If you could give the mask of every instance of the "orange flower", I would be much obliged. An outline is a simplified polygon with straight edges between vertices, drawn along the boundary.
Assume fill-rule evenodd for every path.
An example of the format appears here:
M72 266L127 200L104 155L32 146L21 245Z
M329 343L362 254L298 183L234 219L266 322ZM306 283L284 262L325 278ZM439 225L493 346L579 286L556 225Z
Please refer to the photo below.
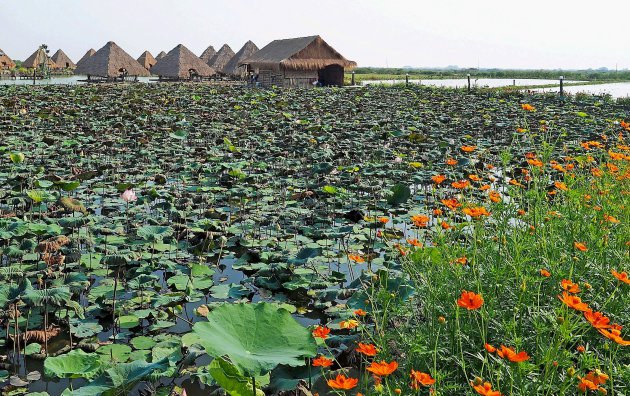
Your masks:
M523 133L527 131L527 129L525 128L518 128L515 130L519 133Z
M512 362L521 362L529 360L530 356L524 351L517 352L512 348L507 347L503 345L501 345L500 349L497 350L497 355L503 358L507 359Z
M361 263L365 262L365 260L362 256L353 254L349 254L348 257L349 260L359 263Z
M367 312L362 309L358 309L354 311L354 314L358 316L366 316L367 314Z
M585 311L584 314L585 317L594 328L602 329L606 329L611 327L610 323L610 319L602 314L601 312Z
M517 212L518 215L520 216L524 216L526 213L526 211L522 209L519 209Z
M360 322L354 319L348 319L350 320L341 321L340 324L340 328L345 329L353 329L359 326Z
M321 354L320 356L312 360L312 365L315 367L329 367L333 365L333 360L325 357Z
M415 226L420 227L425 227L427 226L430 219L428 216L424 215L415 215L411 217L411 220Z
M540 275L544 277L550 277L551 275L551 274L548 270L543 268L543 269L540 270Z
M592 168L591 171L592 175L596 177L600 177L604 174L603 173L600 169L596 168Z
M446 176L442 175L438 174L440 175L435 175L431 177L432 181L437 184L441 184L445 179L446 181Z
M389 222L389 218L387 217L380 217L379 216L378 221L383 224L387 224Z
M424 245L417 239L407 239L407 242L411 245L417 247L421 247Z
M502 396L502 394L498 391L492 390L492 385L488 382L486 382L482 385L473 385L473 387L477 393L483 396Z
M626 346L630 345L630 340L624 340L621 336L621 330L615 327L615 325L612 325L612 328L609 330L602 329L598 329L599 332L607 338L615 342L620 345L625 346Z
M340 374L334 379L327 380L327 383L331 388L336 389L345 390L349 390L355 387L358 383L358 378L349 378L344 375Z
M603 216L604 220L605 220L611 223L616 224L621 222L616 218L610 215L604 214Z
M380 377L384 377L389 375L393 373L398 367L398 363L395 361L388 363L384 361L379 362L372 362L370 366L365 369L371 372L375 375Z
M511 179L509 182L509 184L519 187L523 187L523 186L519 181L515 179Z
M530 104L523 104L522 103L521 108L526 111L532 112L536 110L535 107Z
M442 229L447 230L451 228L451 227L447 222L443 221L442 220L441 225L440 223Z
M412 369L410 376L412 379L412 388L417 390L419 387L419 385L426 386L430 386L434 384L435 380L428 374L423 372L417 371Z
M492 186L485 184L487 185L483 185L480 187L479 188L480 191L485 191L490 189L491 187Z
M497 203L501 202L501 194L495 191L491 191L489 194L489 197L492 202Z
M312 331L313 336L318 338L325 339L327 338L330 332L330 329L326 327L322 326L318 326Z
M576 310L584 312L591 310L586 303L582 302L580 298L576 296L570 294L564 291L562 295L557 297L566 305Z
M453 259L453 263L461 264L462 265L466 265L468 261L467 256L464 256L457 258L454 260Z
M587 374L584 378L589 381L593 382L596 385L601 385L605 384L609 377L608 375L602 372L598 369L594 370L596 371L592 371Z
M614 277L619 280L627 284L630 284L630 280L627 272L624 271L620 273L615 270L612 270L611 272Z
M577 242L574 242L574 247L579 250L582 251L588 251L588 250L587 246L583 243L579 242L575 241Z
M442 199L441 202L442 203L449 208L449 209L454 210L461 206L461 203L458 202L457 199L453 198L451 199Z
M446 164L450 166L454 166L458 164L458 161L452 158L448 158L450 159L447 159Z
M356 351L364 355L369 356L374 356L378 353L378 349L372 344L366 344L358 342L358 348L356 348Z
M543 166L543 162L537 159L528 159L527 161L531 166L536 167L541 167Z
M467 153L475 151L475 148L476 150L477 146L469 146L465 145L460 147L463 152L467 152Z
M554 181L554 186L559 189L564 191L568 191L568 188L565 183L557 181L555 183Z
M442 210L438 208L437 208L433 210L433 215L435 216L439 216L443 214Z
M463 290L461 296L457 301L457 305L461 307L465 308L469 310L475 310L480 308L484 304L484 300L482 296L473 292Z
M594 384L593 382L588 380L585 378L577 377L580 381L578 384L578 389L582 392L584 393L588 390L596 390L598 389L598 385Z
M575 283L574 284L571 280L563 279L561 282L561 286L564 290L569 292L572 293L578 293L580 292L579 288L579 284Z
M576 349L578 353L584 353L586 349L583 345L579 345Z
M467 177L472 181L481 181L482 179L482 178L475 174L472 174Z
M463 189L469 186L470 184L471 183L467 180L462 180L455 182L451 183L452 186L457 189Z
M492 353L496 352L497 348L487 343L485 343L484 348L485 348L487 352Z
M491 214L483 207L467 207L462 210L464 214L468 215L473 218L478 218L482 216L488 216Z

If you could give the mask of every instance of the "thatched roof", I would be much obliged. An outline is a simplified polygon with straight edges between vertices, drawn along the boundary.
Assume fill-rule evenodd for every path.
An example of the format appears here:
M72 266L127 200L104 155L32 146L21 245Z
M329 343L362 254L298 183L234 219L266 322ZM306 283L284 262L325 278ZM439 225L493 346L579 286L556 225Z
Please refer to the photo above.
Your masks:
M152 70L151 69L157 62L157 61L152 55L149 51L145 51L137 60L142 66L148 70Z
M239 63L242 65L247 64L257 68L266 68L276 70L281 68L288 69L302 70L321 69L331 65L338 65L347 69L356 67L356 62L350 61L344 57L317 35L313 36L298 38L278 40L272 42L250 57L250 58Z
M78 66L74 73L76 74L103 77L116 77L120 75L122 69L126 69L128 76L150 76L150 72L146 69L115 43L110 41L82 64Z
M63 50L59 49L51 58L60 69L67 68L72 69L76 68L76 64L67 56Z
M195 74L200 76L207 77L214 75L216 71L203 62L203 61L184 46L180 44L173 49L164 57L158 61L151 70L152 73L161 77L180 78L190 78L190 70L194 70Z
M161 59L167 55L166 52L162 51L155 57L156 60L160 60Z
M86 52L86 53L77 63L76 65L77 67L81 65L88 59L96 53L97 52L93 49L91 49Z
M250 40L246 42L244 46L235 54L225 66L222 70L223 73L230 75L234 75L238 74L239 63L250 57L260 49Z
M14 61L1 49L0 50L0 70L3 69L12 69L16 67L16 65Z
M200 59L206 63L208 63L212 57L216 54L216 51L212 45L211 45L200 55Z
M218 71L221 71L230 60L235 54L228 44L224 44L218 52L208 61L208 65Z
M40 48L34 52L27 60L23 62L22 66L26 68L38 68L42 63L46 62L49 68L56 68L56 64L52 60L47 54L45 50Z

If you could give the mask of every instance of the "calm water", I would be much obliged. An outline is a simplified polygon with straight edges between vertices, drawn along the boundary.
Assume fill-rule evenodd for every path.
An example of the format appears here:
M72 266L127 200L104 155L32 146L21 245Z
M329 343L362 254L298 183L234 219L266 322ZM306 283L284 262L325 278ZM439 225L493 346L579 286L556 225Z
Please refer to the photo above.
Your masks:
M492 88L508 86L520 86L543 85L549 85L554 84L559 85L559 80L541 79L499 79L483 78L477 79L471 78L471 85L475 87L488 87ZM418 84L442 87L457 88L467 87L468 84L467 79L443 79L411 80L410 78L409 83ZM363 85L376 84L391 84L404 82L404 78L403 80L385 80L363 81Z
M87 79L87 76L77 75L70 76L60 76L49 78L51 79L37 80L35 81L35 85L58 85L65 84L69 85L84 84L78 80L82 80ZM33 80L22 80L0 79L0 85L33 85ZM152 79L156 79L156 77L140 77L137 79L141 82L150 83Z
M564 87L565 92L570 94L585 93L597 95L608 94L615 98L624 98L630 96L630 82L624 82L620 83L614 83L591 85L587 85ZM536 89L537 92L558 92L559 88L542 88L540 89Z

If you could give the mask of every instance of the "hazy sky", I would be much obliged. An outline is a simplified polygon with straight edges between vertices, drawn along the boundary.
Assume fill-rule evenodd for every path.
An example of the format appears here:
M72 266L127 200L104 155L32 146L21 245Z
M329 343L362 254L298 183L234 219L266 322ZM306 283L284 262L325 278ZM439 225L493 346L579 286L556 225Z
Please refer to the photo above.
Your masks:
M569 0L326 0L303 2L299 0L171 0L112 0L104 1L82 0L0 0L0 48L13 58L24 60L43 42L54 52L61 47L75 62L90 48L98 49L111 39L136 58L146 49L155 55L163 50L167 52L180 42L199 55L210 43L217 49L226 42L236 51L250 38L261 48L274 39L319 34L349 59L357 61L360 66L440 66L520 68L616 68L630 68L630 35L627 30L630 0L593 1Z

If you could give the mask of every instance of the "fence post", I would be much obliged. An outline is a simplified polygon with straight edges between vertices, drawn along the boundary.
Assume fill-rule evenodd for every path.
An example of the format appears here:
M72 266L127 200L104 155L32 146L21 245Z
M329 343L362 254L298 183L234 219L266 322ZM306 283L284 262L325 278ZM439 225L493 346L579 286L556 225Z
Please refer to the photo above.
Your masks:
M355 84L355 71L353 70L351 74L351 85L354 86Z
M470 73L467 74L468 86L468 92L472 91L471 90L471 77Z
M564 76L560 76L560 96L562 97L564 96L563 85Z
M406 77L406 84L408 87L409 83L409 75L407 72Z

